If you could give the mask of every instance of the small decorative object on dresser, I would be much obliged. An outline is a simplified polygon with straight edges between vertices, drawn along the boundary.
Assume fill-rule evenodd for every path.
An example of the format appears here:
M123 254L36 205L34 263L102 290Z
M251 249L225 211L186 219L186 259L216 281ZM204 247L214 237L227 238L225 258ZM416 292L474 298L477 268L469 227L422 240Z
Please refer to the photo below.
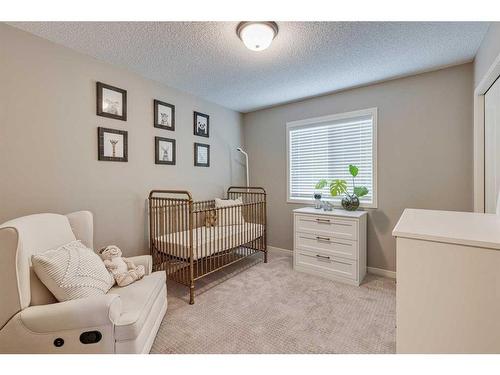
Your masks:
M96 84L97 96L96 94L97 102L97 115L110 118L126 121L127 119L127 91L98 81Z
M322 196L321 192L317 191L315 191L313 195L313 196L315 200L315 207L316 209L320 209L322 208L322 204L321 200Z
M293 265L295 270L358 286L361 284L366 273L366 237L367 211L355 211L351 212L337 209L327 212L315 210L312 206L294 210L294 234Z
M320 208L323 208L324 211L331 211L333 210L333 206L330 202L324 201L326 202L322 202Z

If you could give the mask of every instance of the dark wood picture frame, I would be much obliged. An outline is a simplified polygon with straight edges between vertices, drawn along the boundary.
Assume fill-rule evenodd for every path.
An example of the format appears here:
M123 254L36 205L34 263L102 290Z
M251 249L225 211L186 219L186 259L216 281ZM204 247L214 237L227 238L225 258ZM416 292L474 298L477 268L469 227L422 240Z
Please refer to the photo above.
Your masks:
M175 105L158 100L154 99L154 127L166 130L174 131L175 129ZM171 109L172 117L171 122L171 126L162 125L159 118L158 117L158 108L160 105L163 106L168 107Z
M101 82L96 82L96 115L124 121L127 121L127 91ZM122 96L122 116L110 113L104 111L103 106L103 89L106 89L120 93Z
M210 167L210 145L206 144L198 143L194 143L194 166L203 167ZM207 150L207 163L199 163L198 160L198 148L201 147L208 149Z
M170 165L175 165L176 163L176 140L174 139L167 138L155 136L155 164ZM172 143L172 151L173 155L172 157L172 161L168 161L160 160L159 156L160 148L159 150L160 145L160 141L163 141Z
M199 112L195 111L193 113L193 133L194 135L204 137L209 138L209 115ZM197 118L198 116L206 118L207 123L207 127L206 134L199 133L198 131L197 122Z
M128 132L126 131L100 127L98 127L98 161L107 161L128 162ZM123 136L123 157L116 157L104 156L104 133L119 134Z

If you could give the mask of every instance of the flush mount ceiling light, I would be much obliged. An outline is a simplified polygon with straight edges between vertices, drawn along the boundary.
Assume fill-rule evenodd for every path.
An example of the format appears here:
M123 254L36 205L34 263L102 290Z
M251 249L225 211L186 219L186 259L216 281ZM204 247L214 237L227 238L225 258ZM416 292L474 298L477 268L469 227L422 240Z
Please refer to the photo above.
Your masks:
M268 48L278 33L278 25L274 22L240 22L237 27L236 32L238 36L243 42L248 49L255 51L261 51Z

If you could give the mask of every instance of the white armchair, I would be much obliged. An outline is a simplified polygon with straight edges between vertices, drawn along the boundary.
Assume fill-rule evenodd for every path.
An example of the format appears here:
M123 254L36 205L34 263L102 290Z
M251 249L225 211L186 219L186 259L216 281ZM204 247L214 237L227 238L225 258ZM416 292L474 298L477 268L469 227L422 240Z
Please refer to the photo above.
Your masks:
M167 309L166 277L164 272L152 272L152 261L150 255L131 258L136 265L143 264L147 273L144 278L126 287L114 287L105 295L62 302L58 302L50 292L41 282L33 271L31 265L31 255L55 248L75 240L80 240L89 248L93 248L93 218L91 213L86 210L65 215L51 214L39 214L22 217L0 225L0 353L148 353Z

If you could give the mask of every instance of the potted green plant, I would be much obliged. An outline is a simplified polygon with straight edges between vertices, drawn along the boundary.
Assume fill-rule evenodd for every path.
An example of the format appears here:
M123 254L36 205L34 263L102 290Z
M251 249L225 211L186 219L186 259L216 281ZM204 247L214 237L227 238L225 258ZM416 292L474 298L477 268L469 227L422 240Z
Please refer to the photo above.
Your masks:
M350 164L349 167L349 171L352 177L353 184L353 188L351 194L347 188L347 184L346 180L341 179L337 179L329 181L325 179L321 179L315 186L315 189L320 190L328 186L330 190L330 194L334 197L344 194L344 196L341 201L342 206L345 210L352 211L356 210L359 206L359 198L368 194L369 190L364 186L355 186L355 177L358 175L359 169L357 166Z

